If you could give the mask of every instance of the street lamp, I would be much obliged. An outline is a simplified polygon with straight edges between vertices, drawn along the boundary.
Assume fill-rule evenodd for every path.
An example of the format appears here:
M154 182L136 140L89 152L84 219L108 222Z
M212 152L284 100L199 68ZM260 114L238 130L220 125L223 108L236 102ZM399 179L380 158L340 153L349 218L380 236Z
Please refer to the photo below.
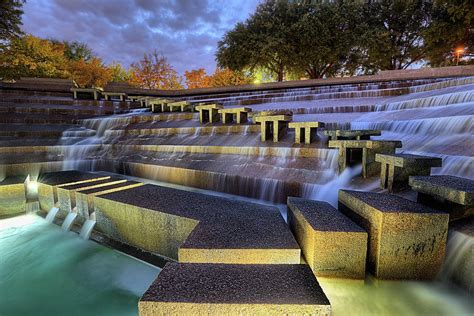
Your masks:
M465 53L464 52L464 48L459 48L454 52L456 52L457 62L456 64L458 67L459 63L459 62L461 54Z

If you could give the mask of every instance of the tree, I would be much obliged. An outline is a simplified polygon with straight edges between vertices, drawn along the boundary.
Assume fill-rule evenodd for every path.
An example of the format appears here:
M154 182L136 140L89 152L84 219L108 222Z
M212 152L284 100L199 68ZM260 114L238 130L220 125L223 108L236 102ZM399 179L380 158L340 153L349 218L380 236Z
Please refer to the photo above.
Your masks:
M65 78L68 76L67 67L67 62L64 56L64 47L60 45L53 45L50 41L38 38L31 35L12 39L9 46L0 54L0 77L10 79L15 79L21 77L54 77Z
M143 59L138 62L131 65L131 77L129 82L133 85L143 88L152 89L182 89L182 84L181 86L182 79L170 64L168 63L166 58L155 51L153 53L144 55Z
M70 61L69 71L70 73L70 78L74 80L79 87L104 87L112 78L112 70L104 66L102 62L99 58L93 57L90 61L86 61L83 59L76 61Z
M267 0L258 6L256 12L244 23L238 23L234 29L225 34L224 38L219 42L216 57L219 66L223 68L228 68L235 71L242 71L246 69L254 69L260 67L267 69L275 73L278 81L283 81L285 69L290 65L294 57L292 54L291 38L293 35L293 26L298 20L299 5L290 3L286 1L271 0Z
M366 71L405 69L418 62L424 59L427 53L427 48L423 39L423 35L426 31L431 21L431 12L432 6L431 2L423 0L381 0L379 1L371 1L364 6L363 18L367 26L362 42L365 49L364 55L368 57L363 61L363 65Z
M63 43L65 47L65 52L64 50L65 57L69 59L69 60L78 61L82 59L86 61L90 61L94 57L95 57L91 48L89 48L87 44L77 41L67 42L69 41L64 41Z
M130 80L131 76L129 72L119 63L115 62L114 62L108 66L112 73L112 77L111 81L114 82L127 82Z
M23 34L20 27L22 24L21 17L23 13L22 8L25 1L23 0L1 0L0 3L0 44L11 40L18 37Z
M310 4L300 5L300 10L304 10L300 14L300 18L294 26L294 36L291 37L291 42L294 53L293 56L293 70L297 73L305 72L308 77L312 79L335 76L341 74L352 74L356 67L354 63L356 59L358 51L357 46L357 41L363 30L361 26L360 10L361 6L357 2L347 1L340 1L335 3L325 2L317 4Z
M209 76L208 82L209 86L213 87L232 86L247 84L251 83L254 79L252 77L243 73L235 72L227 68L225 69L217 68L214 74L210 78Z
M432 15L432 22L427 29L424 35L424 41L427 47L428 47L426 57L430 65L435 66L443 66L455 64L455 50L459 48L470 48L474 47L474 31L473 27L474 19L474 2L467 0L453 0L449 1L437 0L434 3Z
M185 71L185 82L188 89L202 88L209 87L209 81L210 77L206 74L206 72L204 68L200 68L200 69L188 71Z

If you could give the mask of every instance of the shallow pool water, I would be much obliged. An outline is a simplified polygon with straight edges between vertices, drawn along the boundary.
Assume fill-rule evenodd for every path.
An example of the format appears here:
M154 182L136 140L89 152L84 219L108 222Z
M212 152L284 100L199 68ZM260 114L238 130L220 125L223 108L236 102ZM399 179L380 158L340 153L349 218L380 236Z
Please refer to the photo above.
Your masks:
M47 223L44 219L35 215L26 215L0 221L0 316L17 315L138 315L137 303L139 299L159 273L160 269L94 242L81 239L77 233L63 231L59 226Z

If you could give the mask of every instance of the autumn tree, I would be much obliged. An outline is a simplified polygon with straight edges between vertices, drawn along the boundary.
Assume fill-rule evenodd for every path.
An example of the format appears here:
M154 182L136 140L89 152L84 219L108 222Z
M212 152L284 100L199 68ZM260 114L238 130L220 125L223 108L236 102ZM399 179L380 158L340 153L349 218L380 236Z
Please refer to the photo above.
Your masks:
M181 89L182 87L181 83L182 79L171 65L169 64L164 56L155 51L150 54L145 54L143 58L138 62L132 64L130 69L131 73L131 77L129 82L133 85L143 88L152 89Z
M74 80L79 87L104 87L112 78L113 73L111 69L107 68L99 58L93 57L91 60L87 61L83 59L76 61L71 61L69 66L70 78Z
M210 78L206 73L205 69L204 68L200 68L200 69L188 71L185 71L185 82L188 89L202 88L209 87L209 78Z
M225 69L217 68L213 75L209 77L208 84L209 82L209 86L213 87L232 86L248 84L252 82L253 80L252 76L247 75L243 73L233 71L227 68Z
M112 75L111 81L114 82L128 82L130 79L130 74L120 63L116 62L112 62L108 67L111 71Z
M25 2L24 0L1 0L0 3L0 49L3 42L4 45L8 41L14 38L18 38L22 33L20 26L22 25L21 17L23 13L22 7Z
M68 76L67 67L67 61L64 55L64 47L60 45L55 45L49 41L35 37L31 35L27 35L23 37L12 39L10 44L5 50L0 53L0 77L9 79L13 79L21 77L50 77L65 78Z

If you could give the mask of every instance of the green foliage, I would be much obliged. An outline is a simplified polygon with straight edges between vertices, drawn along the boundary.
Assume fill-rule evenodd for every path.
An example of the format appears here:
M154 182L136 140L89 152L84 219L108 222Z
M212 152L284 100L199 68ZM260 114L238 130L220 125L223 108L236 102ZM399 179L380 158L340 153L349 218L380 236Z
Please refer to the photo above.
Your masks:
M127 82L129 81L131 76L129 72L119 63L115 62L111 62L113 63L108 66L112 73L112 77L111 81L114 82Z
M414 63L422 60L426 55L427 50L423 40L423 34L427 29L431 21L431 2L423 0L382 0L371 2L364 6L363 19L367 25L367 28L363 38L362 45L366 50L364 55L363 66L368 71L382 69L382 70L405 69Z
M14 38L18 38L22 33L20 26L22 25L21 17L23 13L22 8L25 1L23 0L0 0L0 45L9 41Z
M30 35L24 37L12 39L10 44L0 55L0 78L13 79L24 77L54 77L65 78L68 76L67 65L67 61L64 55L64 47L60 45L56 45L47 40L41 39Z
M474 47L474 35L473 31L474 15L474 2L470 0L455 0L447 1L435 0L432 14L433 20L423 36L427 47L427 52L426 57L430 65L435 66L445 66L455 64L455 50L459 48L470 48Z
M84 43L76 41L68 42L69 41L64 41L65 50L64 53L65 57L69 59L69 60L78 61L82 59L83 60L88 61L92 60L93 57L95 57L92 51L92 49L90 49L86 43Z

